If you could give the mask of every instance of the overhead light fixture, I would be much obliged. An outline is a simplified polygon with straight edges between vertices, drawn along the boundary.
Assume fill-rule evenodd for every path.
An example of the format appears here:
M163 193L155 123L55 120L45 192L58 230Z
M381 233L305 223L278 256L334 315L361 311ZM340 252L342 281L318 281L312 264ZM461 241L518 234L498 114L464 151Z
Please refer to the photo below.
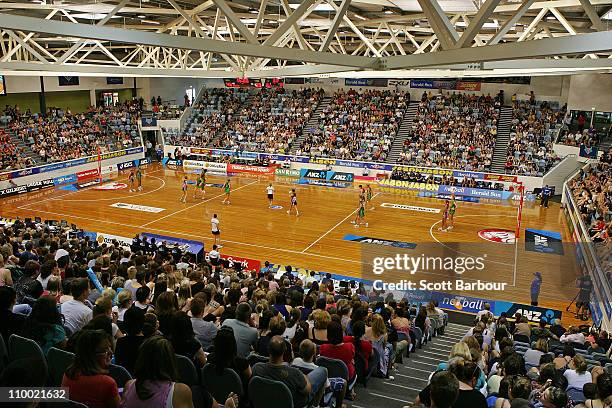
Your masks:
M146 16L144 15L138 15L137 18L142 19L146 18Z
M389 14L394 14L394 12L390 9L386 9L384 12L384 14L391 15Z
M249 11L249 13L254 14L258 14L258 10L254 9L255 8L250 8Z
M355 17L361 20L367 20L366 18L358 14L354 14Z
M95 20L101 20L108 16L107 15L106 13L76 13L71 15L72 17L80 19ZM113 16L110 18L122 18L119 16Z
M549 16L545 19L548 20L556 20L556 17L554 16Z
M142 23L151 24L160 25L161 23L157 21L151 20L143 20L145 19L141 20Z

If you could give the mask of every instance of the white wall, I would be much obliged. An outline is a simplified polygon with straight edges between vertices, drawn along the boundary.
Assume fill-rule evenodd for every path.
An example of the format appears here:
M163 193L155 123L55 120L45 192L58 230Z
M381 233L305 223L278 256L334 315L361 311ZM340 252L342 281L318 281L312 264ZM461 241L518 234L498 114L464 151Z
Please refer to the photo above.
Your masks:
M586 74L582 75L572 75L569 89L568 108L575 110L585 110L589 111L595 107L595 111L612 112L612 74Z
M133 83L134 79L130 78L124 78L124 83L120 85L107 85L106 81L106 77L79 77L79 85L73 86L59 86L59 81L58 77L52 76L45 76L44 79L45 92L69 91L82 90L96 90L119 89L129 89L133 88ZM40 77L36 76L6 76L5 81L7 93L17 93L40 92ZM137 87L142 86L142 78L136 78Z

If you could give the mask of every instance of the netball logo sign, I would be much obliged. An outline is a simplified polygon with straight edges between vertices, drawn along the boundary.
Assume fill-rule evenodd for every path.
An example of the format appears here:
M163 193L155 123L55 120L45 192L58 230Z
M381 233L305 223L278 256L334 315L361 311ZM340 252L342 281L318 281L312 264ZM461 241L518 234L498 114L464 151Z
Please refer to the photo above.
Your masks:
M483 229L478 232L478 236L483 239L490 242L505 244L514 244L516 240L516 236L514 231L503 229Z

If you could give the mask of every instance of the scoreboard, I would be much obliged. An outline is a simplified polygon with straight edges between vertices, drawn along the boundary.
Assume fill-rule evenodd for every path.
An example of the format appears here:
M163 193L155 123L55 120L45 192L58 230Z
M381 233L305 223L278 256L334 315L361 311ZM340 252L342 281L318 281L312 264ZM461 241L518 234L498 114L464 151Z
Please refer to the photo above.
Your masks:
M284 88L284 80L280 78L272 78L268 79L252 78L240 77L238 78L225 78L224 81L225 87L232 88L270 88Z

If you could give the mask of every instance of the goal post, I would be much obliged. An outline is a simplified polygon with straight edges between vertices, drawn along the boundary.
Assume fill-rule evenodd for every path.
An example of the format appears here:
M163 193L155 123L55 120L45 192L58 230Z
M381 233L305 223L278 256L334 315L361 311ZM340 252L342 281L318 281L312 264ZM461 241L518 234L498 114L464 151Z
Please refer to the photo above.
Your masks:
M512 191L518 194L518 203L517 212L516 225L515 238L517 241L520 236L520 233L522 221L522 216L524 200L524 186L522 182L517 182L512 183Z

